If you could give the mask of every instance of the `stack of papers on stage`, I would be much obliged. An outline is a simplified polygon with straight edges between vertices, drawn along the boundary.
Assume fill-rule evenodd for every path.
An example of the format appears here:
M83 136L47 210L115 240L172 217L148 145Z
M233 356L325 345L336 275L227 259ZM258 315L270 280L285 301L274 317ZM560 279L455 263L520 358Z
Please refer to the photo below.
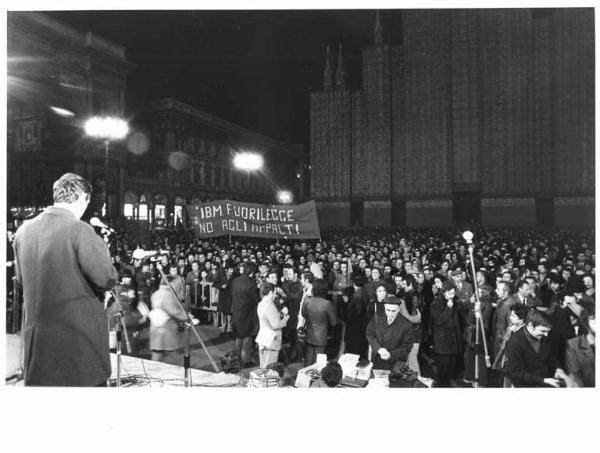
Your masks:
M314 364L306 367L299 370L296 379L294 386L300 388L306 388L310 387L312 381L321 378L321 370L325 366L319 363Z
M369 389L374 388L389 388L389 378L390 370L381 370L373 369L372 371L373 377L369 381L367 386Z
M355 354L344 354L339 358L338 362L342 368L344 377L348 377L353 379L368 380L371 376L372 363L365 361L359 364L359 356Z

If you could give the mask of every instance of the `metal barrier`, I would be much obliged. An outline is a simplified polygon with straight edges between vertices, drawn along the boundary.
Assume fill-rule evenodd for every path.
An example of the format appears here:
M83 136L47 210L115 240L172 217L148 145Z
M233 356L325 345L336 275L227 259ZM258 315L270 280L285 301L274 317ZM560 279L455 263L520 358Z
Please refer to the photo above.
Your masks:
M202 310L217 311L217 307L219 296L219 292L218 288L214 288L212 282L204 282L200 281L198 282L194 282L193 287L194 285L193 297L191 297L190 290L192 286L188 285L188 294L190 297L190 302L194 307Z

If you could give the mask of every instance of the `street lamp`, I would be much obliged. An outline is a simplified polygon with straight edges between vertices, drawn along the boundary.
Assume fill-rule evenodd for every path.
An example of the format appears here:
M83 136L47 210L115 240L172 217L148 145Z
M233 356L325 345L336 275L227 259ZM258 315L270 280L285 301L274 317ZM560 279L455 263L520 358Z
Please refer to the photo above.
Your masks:
M248 152L240 152L235 155L233 161L234 166L239 169L247 171L248 179L248 185L250 181L250 171L255 171L259 170L263 167L264 161L262 155L256 153Z
M282 190L277 193L277 198L278 202L284 204L282 205L286 205L292 201L293 197L291 192L287 190Z
M105 161L104 165L105 169L105 184L104 203L106 216L108 217L108 205L107 201L108 181L108 158L110 141L123 139L128 134L129 130L127 122L117 117L99 116L94 116L86 121L84 128L87 135L94 137L103 139L105 147Z

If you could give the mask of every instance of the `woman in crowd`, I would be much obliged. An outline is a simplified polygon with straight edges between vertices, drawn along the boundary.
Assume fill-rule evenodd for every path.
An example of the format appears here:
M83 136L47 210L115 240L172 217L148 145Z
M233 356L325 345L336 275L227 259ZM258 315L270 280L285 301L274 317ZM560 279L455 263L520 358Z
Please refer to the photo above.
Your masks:
M261 368L265 368L269 365L278 361L279 352L282 345L282 329L286 326L289 319L289 314L286 309L280 314L275 302L276 294L276 287L272 283L266 282L261 286L261 300L257 307L257 311L259 322L259 329L258 334L255 340L259 348L259 359Z
M226 265L225 277L224 281L220 282L219 291L219 296L217 309L222 317L221 330L222 333L232 333L231 322L231 305L232 301L231 284L233 280L237 275L236 268L233 264Z
M512 334L520 329L524 326L526 316L529 311L528 307L522 304L515 304L510 307L510 313L509 318L510 322L509 325L503 334L499 352L496 355L492 368L494 370L502 371L506 362L506 357L505 353L506 343ZM503 387L511 387L510 379L506 376L503 377Z
M169 286L173 284L175 277L169 273L161 280L159 289L152 294L151 299L151 310L148 316L150 319L150 347L152 360L161 361L171 352L181 347L182 341L182 336L178 329L178 322L187 320L188 316L175 294Z
M372 297L369 303L367 317L369 322L375 314L384 312L384 302L388 295L387 285L382 282L377 284L375 288L375 298ZM369 292L368 285L369 287L369 282L365 286L366 291Z

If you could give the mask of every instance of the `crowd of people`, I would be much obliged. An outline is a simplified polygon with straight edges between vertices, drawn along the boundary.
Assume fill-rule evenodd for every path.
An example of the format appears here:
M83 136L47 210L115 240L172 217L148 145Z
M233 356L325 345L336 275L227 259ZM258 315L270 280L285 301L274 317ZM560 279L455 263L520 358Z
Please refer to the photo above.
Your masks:
M329 230L317 241L279 241L248 238L198 238L191 232L154 230L149 244L136 244L121 233L110 238L113 261L140 312L150 319L151 345L157 358L169 350L164 342L153 341L153 331L164 330L165 319L172 318L172 329L187 317L183 310L164 310L164 299L171 299L170 307L181 307L204 322L210 322L235 338L235 350L245 366L303 361L306 366L314 363L318 354L325 354L332 361L346 351L373 362L376 369L391 369L397 362L405 362L417 373L431 373L437 386L595 386L595 257L593 233L550 229L482 229L475 232L472 263L468 246L459 231L440 228L403 229ZM146 257L139 259L134 252L135 248L146 250Z

